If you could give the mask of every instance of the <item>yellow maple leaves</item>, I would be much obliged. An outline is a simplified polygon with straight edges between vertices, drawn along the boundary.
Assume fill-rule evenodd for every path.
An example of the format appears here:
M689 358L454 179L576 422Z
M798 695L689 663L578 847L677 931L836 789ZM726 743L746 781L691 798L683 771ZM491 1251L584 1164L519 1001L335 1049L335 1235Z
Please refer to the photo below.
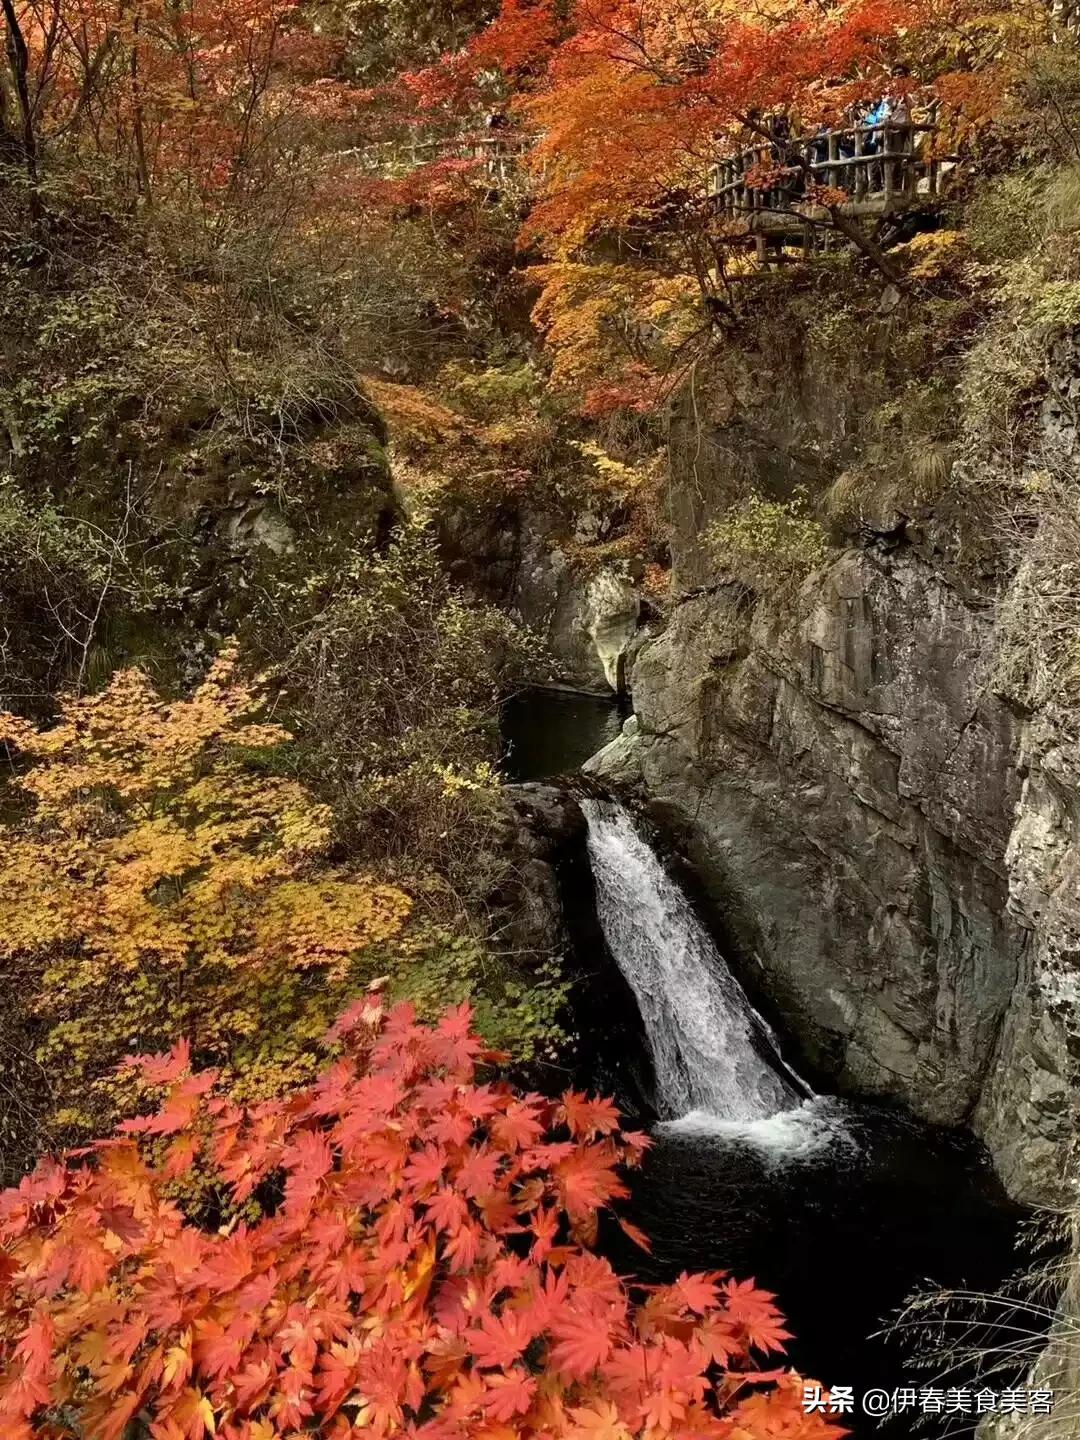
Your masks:
M258 771L291 738L281 726L260 723L261 690L240 678L235 653L226 651L191 698L167 703L137 669L119 673L102 693L67 702L57 724L41 731L14 716L0 714L0 737L27 766L11 782L29 804L0 830L0 966L32 993L25 1002L48 1026L39 1054L57 1090L59 1120L79 1127L112 1119L132 1102L131 1075L116 1075L115 1067L129 1052L155 1050L184 1034L204 1060L225 1066L252 1093L265 1093L308 1073L310 1047L349 993L352 965L360 953L395 939L408 918L412 902L400 889L331 865L332 812L295 779Z
M552 385L559 390L586 392L599 378L616 376L633 362L653 362L662 371L667 357L700 326L700 297L690 277L662 275L637 265L612 263L586 263L562 258L549 264L532 266L528 274L543 288L532 315L553 356Z

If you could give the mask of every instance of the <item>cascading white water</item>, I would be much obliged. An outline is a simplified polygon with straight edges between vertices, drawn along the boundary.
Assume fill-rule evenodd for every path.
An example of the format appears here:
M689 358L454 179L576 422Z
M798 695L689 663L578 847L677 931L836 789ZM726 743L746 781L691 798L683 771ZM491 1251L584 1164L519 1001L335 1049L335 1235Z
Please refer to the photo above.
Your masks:
M588 824L587 842L595 884L599 919L611 953L637 998L654 1066L659 1107L669 1119L694 1116L731 1122L758 1122L799 1107L805 1093L787 1078L770 1030L751 1005L676 883L635 829L626 811L614 801L589 799L580 802Z

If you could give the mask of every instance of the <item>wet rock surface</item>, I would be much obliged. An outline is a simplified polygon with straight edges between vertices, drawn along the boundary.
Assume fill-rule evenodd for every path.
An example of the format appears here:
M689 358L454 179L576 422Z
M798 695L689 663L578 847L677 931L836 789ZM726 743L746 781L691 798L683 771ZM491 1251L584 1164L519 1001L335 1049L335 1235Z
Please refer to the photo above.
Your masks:
M538 783L506 785L501 792L506 802L507 833L505 847L514 860L513 875L505 893L497 898L497 908L505 918L501 933L503 943L519 954L530 954L539 959L565 953L568 943L557 869L567 855L584 848L585 823L580 808L572 796L560 787Z
M625 561L587 568L571 554L578 538L567 531L567 518L525 504L500 506L483 513L450 508L440 516L440 541L452 575L476 593L507 608L544 641L560 682L604 694L620 691L624 686L626 663L643 615L639 586ZM579 526L605 534L610 519L590 515L579 518Z

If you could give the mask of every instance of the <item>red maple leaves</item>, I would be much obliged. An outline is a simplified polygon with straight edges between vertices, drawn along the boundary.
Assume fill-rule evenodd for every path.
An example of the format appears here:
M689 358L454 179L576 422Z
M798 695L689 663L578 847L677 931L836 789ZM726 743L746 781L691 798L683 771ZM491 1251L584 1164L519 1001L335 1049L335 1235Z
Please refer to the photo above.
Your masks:
M634 1287L579 1242L592 1236L598 1212L626 1192L621 1173L641 1157L646 1137L620 1132L614 1105L569 1092L559 1102L476 1079L481 1047L461 1009L433 1029L419 1026L407 1006L385 1015L367 1000L334 1027L346 1050L309 1088L246 1112L211 1092L212 1075L188 1076L185 1050L143 1062L147 1078L168 1087L160 1117L127 1126L125 1136L59 1163L48 1162L0 1199L0 1427L7 1440L120 1439L132 1417L141 1416L154 1440L266 1440L305 1432L341 1440L355 1429L434 1440L629 1440L633 1437L828 1437L836 1429L800 1411L798 1383L782 1372L757 1372L752 1355L780 1350L786 1335L772 1297L750 1283L686 1274L665 1288ZM168 1182L197 1161L222 1193L222 1212L200 1225L184 1215Z

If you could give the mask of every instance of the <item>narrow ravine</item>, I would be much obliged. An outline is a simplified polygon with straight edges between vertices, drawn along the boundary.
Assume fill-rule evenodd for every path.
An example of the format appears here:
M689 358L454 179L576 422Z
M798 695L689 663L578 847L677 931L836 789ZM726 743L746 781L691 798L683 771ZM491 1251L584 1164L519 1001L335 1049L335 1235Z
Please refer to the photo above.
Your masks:
M790 1360L827 1383L865 1389L930 1383L964 1385L976 1377L915 1369L902 1344L881 1333L910 1292L936 1284L995 1289L1013 1266L1012 1242L1017 1213L1003 1198L980 1148L964 1136L935 1131L898 1110L814 1093L784 1060L778 1038L755 1010L692 904L623 806L611 797L582 799L599 923L608 951L636 997L653 1072L654 1148L635 1186L632 1204L655 1244L652 1266L658 1279L684 1268L720 1268L754 1276L779 1294L800 1338ZM952 1415L924 1433L950 1438L975 1434L971 1417ZM849 1420L856 1435L879 1434L879 1423L856 1415ZM902 1435L910 1420L897 1418L888 1433Z
M982 1146L964 1132L935 1129L899 1108L815 1091L784 1056L784 1041L755 1009L701 913L642 826L616 797L591 783L578 802L587 822L583 858L591 879L592 911L582 918L580 893L563 897L587 994L580 1017L597 1070L593 1088L614 1088L652 1122L653 1147L633 1181L629 1213L653 1239L651 1256L629 1248L614 1227L607 1243L617 1263L659 1282L685 1270L718 1269L749 1277L776 1292L796 1334L787 1362L826 1383L862 1390L930 1384L965 1386L979 1377L914 1364L908 1349L883 1333L909 1294L939 1286L997 1292L1021 1262L1014 1245L1024 1213L1005 1197ZM515 722L542 727L547 765L524 778L546 781L559 774L558 716L521 705ZM960 1440L976 1433L972 1416L928 1418L921 1432L934 1440ZM911 1416L901 1416L886 1425L859 1415L844 1418L857 1437L911 1435ZM578 761L577 745L564 752L563 775L571 774ZM626 1017L622 990L637 1007L637 1029ZM529 735L510 735L530 755Z
M612 799L586 799L582 803L599 920L608 948L637 1000L654 1074L653 1102L663 1135L711 1138L717 1143L743 1144L774 1158L801 1159L818 1150L851 1145L844 1104L829 1096L818 1096L784 1060L776 1035L750 1002L692 905L638 830L624 807Z

